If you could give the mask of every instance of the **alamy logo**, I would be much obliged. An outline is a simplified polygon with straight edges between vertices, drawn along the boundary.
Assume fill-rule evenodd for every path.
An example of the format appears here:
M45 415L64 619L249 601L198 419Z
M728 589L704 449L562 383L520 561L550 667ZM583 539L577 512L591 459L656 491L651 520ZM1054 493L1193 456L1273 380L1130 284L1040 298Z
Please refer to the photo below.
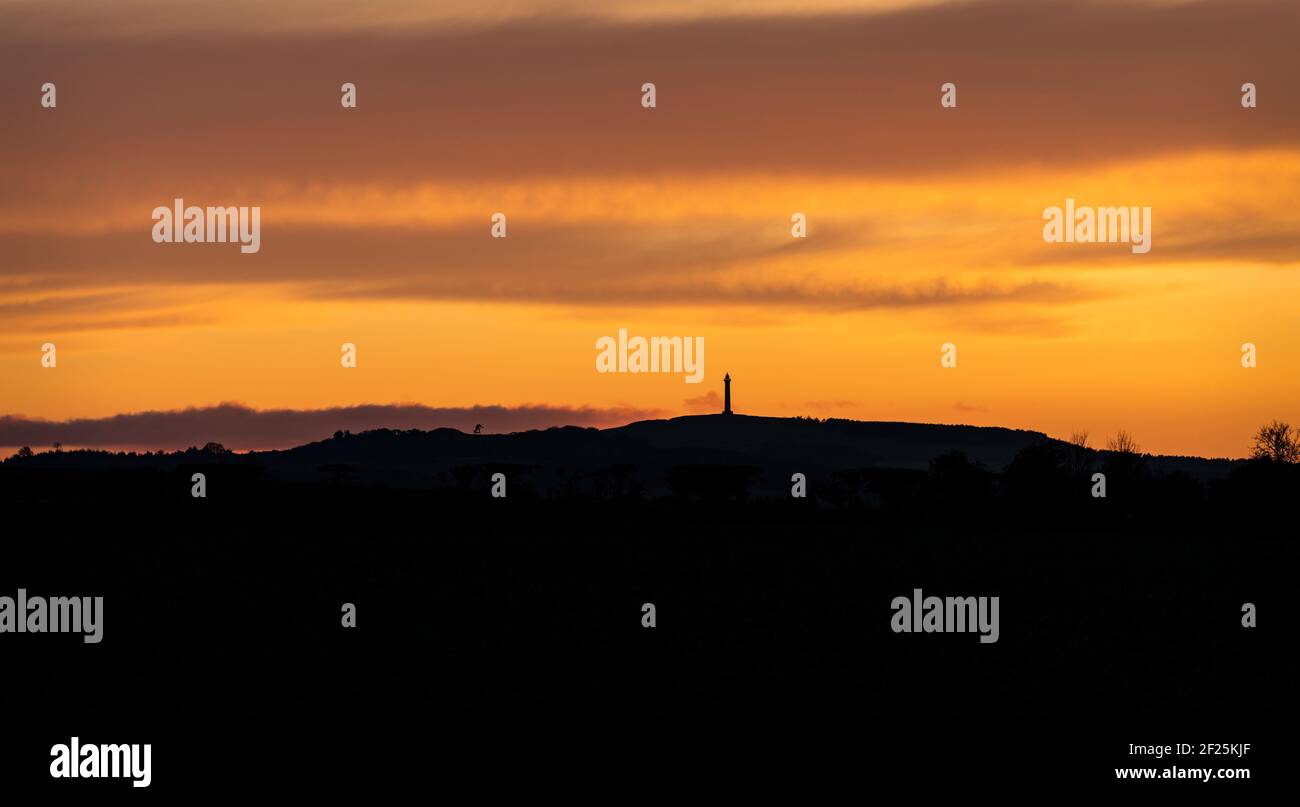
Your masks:
M602 336L597 341L596 370L601 373L670 373L685 373L685 383L700 383L704 376L704 337L629 337L627 329L619 329L618 337Z
M154 243L240 243L240 252L246 254L257 253L260 249L260 206L212 207L185 206L182 198L176 198L172 208L161 206L154 208L152 218L156 222L151 233Z
M83 643L99 643L102 638L103 597L28 597L26 589L19 588L16 597L0 596L0 633L12 632L21 633L83 633Z
M1046 222L1043 228L1043 240L1048 243L1132 243L1131 252L1135 254L1145 254L1151 250L1151 207L1076 207L1074 198L1067 198L1064 209L1055 206L1044 208L1043 218Z
M922 597L922 589L914 589L911 600L905 596L894 597L890 607L895 613L891 620L891 627L895 633L979 632L981 643L996 643L999 636L999 597L951 597L941 598L937 596Z
M57 744L51 747L50 753L53 760L50 765L50 775L54 778L131 778L133 787L148 787L151 782L151 744L80 745L79 738L74 736L68 744Z

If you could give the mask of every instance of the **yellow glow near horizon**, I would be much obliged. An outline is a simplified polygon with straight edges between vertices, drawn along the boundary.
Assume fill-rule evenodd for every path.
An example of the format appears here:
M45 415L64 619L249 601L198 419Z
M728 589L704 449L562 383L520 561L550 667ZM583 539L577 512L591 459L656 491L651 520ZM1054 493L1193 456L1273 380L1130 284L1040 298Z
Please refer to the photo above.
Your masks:
M1241 457L1256 426L1272 418L1300 418L1300 347L1294 334L1294 302L1300 281L1294 255L1230 261L1234 244L1258 234L1295 234L1300 153L1273 150L1245 153L1206 151L1064 171L1047 168L892 179L790 175L543 178L531 181L419 184L408 187L266 185L263 194L263 245L273 244L278 227L309 227L376 233L481 228L485 251L490 212L509 210L512 247L556 225L604 227L630 252L657 250L660 263L599 277L612 296L573 303L545 294L547 284L585 288L592 279L572 276L585 245L555 245L503 284L537 286L519 297L454 300L402 291L355 297L330 285L389 281L382 248L367 267L322 266L304 277L281 275L274 260L258 266L266 282L178 282L167 274L179 253L158 248L157 280L114 285L113 274L56 291L25 287L18 272L0 290L9 314L0 342L0 413L62 419L238 401L259 408L318 408L374 403L632 406L674 414L698 411L729 370L739 412L1001 425L1062 435L1086 429L1097 443L1124 427L1151 452ZM594 372L595 340L623 328L640 335L705 336L707 382L690 386L674 375L602 375ZM1132 256L1125 245L1044 245L1041 212L1069 196L1083 205L1145 205L1153 207L1153 250ZM97 218L32 206L24 219L5 219L8 232L147 233L152 200L125 198ZM481 293L495 281L429 254L429 278L446 276ZM672 268L709 239L746 249L721 249L716 263L686 272ZM793 210L808 214L809 239L794 244L788 233ZM342 341L358 344L359 368L343 372L337 362ZM58 371L39 367L39 345L48 340L59 345ZM109 296L63 314L56 302L79 294ZM939 369L939 345L958 345L958 369ZM1240 344L1259 345L1259 368L1240 368ZM691 299L699 283L721 288L722 299ZM680 292L661 302L636 297L665 287ZM840 293L878 302L828 305ZM767 302L762 293L803 296Z

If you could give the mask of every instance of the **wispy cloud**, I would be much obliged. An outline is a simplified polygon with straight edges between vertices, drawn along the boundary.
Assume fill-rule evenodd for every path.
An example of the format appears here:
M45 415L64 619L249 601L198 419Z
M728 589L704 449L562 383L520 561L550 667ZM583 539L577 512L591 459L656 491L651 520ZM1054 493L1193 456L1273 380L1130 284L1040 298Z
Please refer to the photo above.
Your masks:
M721 396L714 390L710 391L702 395L685 399L684 404L687 410L692 413L714 413L720 411L723 407L723 401Z
M551 228L532 236L520 235L484 250L485 229L469 232L353 231L345 237L318 230L289 229L263 242L261 260L248 260L236 250L196 249L179 262L175 252L132 235L114 234L68 237L7 235L0 238L12 258L11 271L84 284L153 282L178 286L211 284L218 277L224 284L296 284L297 293L306 298L357 300L468 300L588 306L685 305L689 306L740 305L832 310L902 309L1008 301L1062 304L1096 298L1098 292L1071 282L1049 279L972 279L959 281L937 276L896 274L888 281L808 270L797 279L783 279L780 272L759 272L771 261L790 257L772 249L772 238L692 239L689 234L675 240L672 249L651 243L651 237L624 229ZM79 308L107 308L117 297L90 294L0 305L16 318L75 314ZM555 272L539 273L538 266L558 266Z

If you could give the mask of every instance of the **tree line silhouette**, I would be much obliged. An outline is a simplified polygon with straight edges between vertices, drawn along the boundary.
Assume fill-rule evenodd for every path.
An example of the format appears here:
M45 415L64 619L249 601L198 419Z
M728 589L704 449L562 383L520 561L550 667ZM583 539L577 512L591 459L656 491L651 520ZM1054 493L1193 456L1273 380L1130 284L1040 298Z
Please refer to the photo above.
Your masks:
M596 430L572 430L557 444L525 459L503 458L468 462L453 455L443 471L426 471L425 482L412 482L410 463L394 450L418 450L434 432L380 430L357 435L341 430L319 445L321 459L293 481L329 489L387 485L390 477L398 487L430 487L446 496L473 499L480 496L495 473L507 475L511 499L634 502L662 499L720 505L785 498L792 507L868 512L929 522L995 520L1029 526L1035 524L1085 528L1110 528L1130 522L1150 524L1200 518L1209 514L1277 507L1300 480L1300 431L1276 419L1257 429L1249 459L1223 464L1231 469L1214 478L1170 467L1143 453L1135 437L1123 429L1108 440L1104 449L1092 449L1086 432L1076 432L1066 441L1044 438L1022 448L1001 468L990 467L957 449L936 454L923 469L874 464L859 466L817 465L818 445L807 445L808 467L791 466L790 456L802 456L804 449L773 458L761 450L727 463L702 451L673 451L666 458L654 452L581 463L563 448L604 436ZM211 442L179 452L105 452L61 450L36 454L25 446L4 465L11 469L124 469L185 474L219 467L226 491L235 485L265 487L283 483L284 475L275 474L277 454L240 455ZM792 473L806 471L805 498L793 498ZM368 453L351 459L343 449L355 443ZM388 468L389 478L374 482L374 467ZM546 433L511 435L524 441L545 439ZM811 422L809 428L834 424Z

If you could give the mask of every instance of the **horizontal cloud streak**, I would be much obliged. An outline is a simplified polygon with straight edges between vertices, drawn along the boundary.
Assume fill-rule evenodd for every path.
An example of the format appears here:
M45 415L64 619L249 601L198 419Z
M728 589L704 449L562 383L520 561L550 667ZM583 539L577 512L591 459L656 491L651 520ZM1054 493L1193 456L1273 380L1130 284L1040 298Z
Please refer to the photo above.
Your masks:
M81 195L85 185L121 189L174 181L181 153L189 180L213 179L237 188L266 180L403 183L422 179L732 172L759 166L789 172L903 176L1010 165L1084 164L1201 148L1293 147L1300 142L1300 49L1295 48L1295 3L1276 0L1158 4L1110 3L1065 4L1012 0L860 15L711 19L613 24L578 20L522 20L486 29L316 36L191 33L173 38L87 43L0 34L0 97L7 109L8 160L0 168L0 205L62 204ZM50 79L60 83L57 123L36 103L38 87ZM959 85L959 109L939 108L939 85L950 80ZM1260 108L1241 110L1239 86L1248 80L1260 87ZM359 85L358 109L340 110L339 85L346 80ZM658 108L641 109L638 90L645 80L658 84Z
M364 14L358 14L355 0L224 0L220 3L191 3L180 6L172 0L119 0L111 4L84 3L77 0L7 0L12 31L30 37L66 36L70 29L86 40L136 39L196 32L248 33L323 33L359 30L397 32L445 27L468 29L497 25L512 20L573 15L579 8L588 20L671 20L780 14L790 12L792 0L602 0L587 4L570 0L443 0L434 3L405 0L367 0ZM867 12L930 5L951 0L797 0L800 13Z
M168 284L174 297L182 286L286 284L292 294L307 299L480 301L576 306L759 306L821 310L902 309L1014 301L1059 305L1097 298L1097 292L1060 279L963 276L959 281L943 276L943 268L884 272L896 259L888 252L873 251L845 225L823 225L816 238L795 245L777 220L776 227L730 227L718 232L706 225L685 226L673 233L627 227L552 227L492 242L481 228L448 231L372 230L340 232L296 228L265 237L261 254L248 257L219 245L157 245L126 234L72 236L0 234L0 246L11 258L9 271L43 279L50 291L62 285L93 286L109 282ZM60 311L73 323L93 303L107 306L116 296L107 294L35 297L28 291L21 302L0 300L0 311L16 323L58 324ZM863 268L824 269L819 266L841 252ZM128 296L138 312L152 296ZM159 299L154 306L164 314L168 305Z
M663 414L657 411L629 407L605 408L549 406L514 406L431 407L411 404L365 405L309 410L280 409L258 410L235 403L224 403L217 406L170 411L150 411L98 418L49 421L13 415L0 416L0 446L49 446L56 442L79 447L136 447L144 449L172 449L217 442L232 450L285 448L329 437L336 430L360 431L378 428L411 429L454 428L469 432L479 423L491 434L567 425L599 427L618 425Z

